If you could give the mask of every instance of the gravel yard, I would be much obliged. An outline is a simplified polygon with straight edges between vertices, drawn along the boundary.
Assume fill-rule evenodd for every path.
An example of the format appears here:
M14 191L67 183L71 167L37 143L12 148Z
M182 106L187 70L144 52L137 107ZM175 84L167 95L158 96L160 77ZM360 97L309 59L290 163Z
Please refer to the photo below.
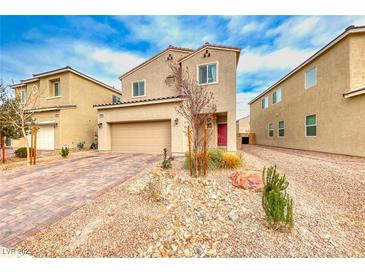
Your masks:
M365 159L350 157L256 146L243 147L244 170L261 172L262 167L276 164L280 173L286 173L290 183L288 191L294 200L294 229L289 233L274 231L267 228L263 211L261 207L261 193L233 187L228 180L231 170L221 170L210 172L206 179L190 179L182 168L181 160L174 160L172 171L163 173L161 181L162 197L161 201L151 201L146 193L151 176L147 170L131 180L118 186L66 217L19 244L17 248L25 248L31 251L31 255L38 257L361 257L365 256L364 194L365 180Z

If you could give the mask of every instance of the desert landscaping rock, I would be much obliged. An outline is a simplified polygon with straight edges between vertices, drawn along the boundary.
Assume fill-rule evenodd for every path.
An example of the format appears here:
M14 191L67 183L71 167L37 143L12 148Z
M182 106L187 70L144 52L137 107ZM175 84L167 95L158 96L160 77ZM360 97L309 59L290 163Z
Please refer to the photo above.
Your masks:
M22 242L18 247L33 250L32 255L38 257L361 257L365 256L364 235L364 209L365 159L279 149L273 149L256 146L249 146L243 151L244 165L240 170L259 175L263 167L276 164L280 173L285 173L290 183L288 191L294 200L294 228L288 233L267 229L264 213L261 207L261 192L252 191L234 187L228 179L233 170L224 170L210 171L206 178L190 178L182 166L182 161L178 160L173 161L173 169L167 172L160 169L146 170L137 177L115 188L51 226ZM156 191L160 193L160 199L156 201L151 200L150 185L151 179L158 180Z

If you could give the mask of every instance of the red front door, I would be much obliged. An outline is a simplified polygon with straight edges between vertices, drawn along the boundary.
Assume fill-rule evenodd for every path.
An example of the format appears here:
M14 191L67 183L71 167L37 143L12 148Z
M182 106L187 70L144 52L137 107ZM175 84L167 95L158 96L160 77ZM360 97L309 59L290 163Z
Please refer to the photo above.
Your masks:
M227 124L218 124L218 146L227 146Z

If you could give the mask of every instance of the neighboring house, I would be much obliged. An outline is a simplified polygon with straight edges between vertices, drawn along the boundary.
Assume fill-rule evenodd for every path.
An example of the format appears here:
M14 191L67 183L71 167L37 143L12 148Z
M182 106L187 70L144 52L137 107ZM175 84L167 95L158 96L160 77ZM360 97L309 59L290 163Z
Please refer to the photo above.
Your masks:
M217 106L217 112L214 119L207 127L212 137L209 146L225 148L230 151L236 151L236 70L240 54L240 48L206 44L196 50L170 46L166 49L121 76L123 99L121 103L107 104L99 104L94 107L98 110L99 124L99 149L103 150L130 153L162 153L163 148L167 148L170 154L180 154L187 151L186 122L176 114L176 104L180 99L180 93L172 88L168 83L171 72L168 64L170 60L176 61L184 70L188 69L189 74L193 76L200 85L206 85L208 90L213 92Z
M250 120L250 116L246 116L237 120L237 133L240 134L246 134L250 133L250 123L249 125Z
M21 81L21 82L11 86L24 102L35 86L40 94L39 99L34 110L35 123L38 128L37 143L37 148L43 150L61 149L62 145L67 145L71 148L75 148L79 142L85 142L85 147L89 147L94 141L95 135L97 132L97 112L93 107L94 104L102 102L107 103L120 101L121 95L120 91L69 67L66 67L55 70L37 74L33 74L33 78ZM24 146L25 139L11 141L14 148Z
M239 147L243 144L249 144L249 140L250 126L249 124L250 120L250 116L246 116L237 120L237 147Z
M292 71L250 102L250 131L256 134L256 143L265 145L360 156L365 156L365 26L361 27L350 26L345 31Z

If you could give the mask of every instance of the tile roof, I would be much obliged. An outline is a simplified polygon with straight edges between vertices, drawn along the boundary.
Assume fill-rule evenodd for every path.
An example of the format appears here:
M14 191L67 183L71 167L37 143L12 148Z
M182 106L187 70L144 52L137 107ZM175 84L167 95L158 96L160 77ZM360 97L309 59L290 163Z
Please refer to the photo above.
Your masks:
M178 62L180 63L182 60L187 59L194 55L196 53L206 48L216 48L232 50L239 51L240 53L241 49L242 48L231 46L222 45L216 44L211 44L207 42L206 43L197 49L193 52L190 53L190 54L179 59Z
M123 101L116 103L98 104L92 106L95 107L112 106L119 105L123 105L139 103L148 102L158 101L165 100L173 99L177 99L181 98L181 95L177 95L175 96L169 96L153 98L149 98L136 100Z
M151 61L169 50L174 50L190 52L194 52L194 50L189 48L178 47L170 45L168 47L162 51L147 59L147 60L133 68L122 74L119 78L120 79L124 77L132 72L145 65Z
M33 74L33 78L22 80L17 84L12 85L11 87L16 87L21 86L29 82L37 81L41 77L55 74L65 72L71 72L81 77L91 81L106 88L115 92L121 94L121 91L102 82L96 79L81 72L76 70L69 66L67 66L61 68L44 72L35 74Z

